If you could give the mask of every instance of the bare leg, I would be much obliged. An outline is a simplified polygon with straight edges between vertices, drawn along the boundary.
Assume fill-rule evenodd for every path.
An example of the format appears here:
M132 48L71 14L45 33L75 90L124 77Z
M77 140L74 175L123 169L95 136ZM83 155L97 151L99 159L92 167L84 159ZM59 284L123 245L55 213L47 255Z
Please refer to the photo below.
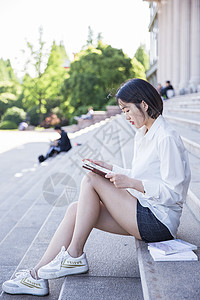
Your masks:
M139 231L138 231L136 219L136 210L137 200L125 191L117 189L114 185L107 180L92 173L89 175L90 181L87 176L84 178L82 183L78 205L74 203L69 207L65 216L53 237L45 253L39 263L35 267L36 272L41 267L50 262L59 252L63 245L67 248L72 256L76 257L82 254L84 245L90 232L94 227L112 233L124 235L133 235L140 239Z
M100 203L102 202L106 208L112 218L118 226L122 229L128 234L132 235L141 240L137 224L136 212L137 208L137 199L129 194L127 191L118 189L108 180L90 172L88 176L85 176L82 182L80 195L75 226L73 235L72 240L69 246L68 251L71 256L77 257L82 254L84 245L92 229L95 227L108 231L112 231L100 221L102 216L100 214ZM116 233L115 226L112 230Z
M38 269L45 265L55 258L55 256L59 253L62 246L65 246L67 249L71 241L74 229L76 216L76 207L77 207L76 203L74 203L69 206L65 215L62 221L56 231L46 251L43 256L39 262L34 268L37 273Z

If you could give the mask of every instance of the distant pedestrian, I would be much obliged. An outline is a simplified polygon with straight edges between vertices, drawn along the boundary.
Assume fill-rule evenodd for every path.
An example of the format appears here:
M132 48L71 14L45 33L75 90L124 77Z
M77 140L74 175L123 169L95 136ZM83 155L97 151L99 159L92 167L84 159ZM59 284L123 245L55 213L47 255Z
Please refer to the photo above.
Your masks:
M161 91L163 87L162 86L160 83L158 83L157 88L158 93L160 94Z

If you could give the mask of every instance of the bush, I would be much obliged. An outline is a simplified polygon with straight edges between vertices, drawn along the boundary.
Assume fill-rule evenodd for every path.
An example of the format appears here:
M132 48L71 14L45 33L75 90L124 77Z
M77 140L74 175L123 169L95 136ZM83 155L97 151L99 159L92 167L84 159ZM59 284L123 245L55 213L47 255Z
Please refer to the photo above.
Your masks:
M30 124L35 126L39 125L40 121L40 117L39 113L38 106L34 106L29 110L28 111L28 116L30 123Z
M6 121L10 121L18 125L24 120L25 120L26 116L26 114L24 110L14 106L15 107L8 108L4 114L2 118L2 122Z
M18 127L16 123L9 121L5 121L0 124L0 128L1 130L8 129L17 129Z

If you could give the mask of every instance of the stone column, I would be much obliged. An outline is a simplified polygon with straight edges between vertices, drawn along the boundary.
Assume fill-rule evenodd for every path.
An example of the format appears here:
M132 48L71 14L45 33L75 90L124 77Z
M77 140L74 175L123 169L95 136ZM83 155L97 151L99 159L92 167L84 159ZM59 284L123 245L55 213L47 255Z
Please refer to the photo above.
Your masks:
M165 57L166 63L165 82L167 80L172 80L172 53L173 37L172 39L173 31L173 21L172 4L172 0L168 0L166 6L166 21L165 25L166 29L165 43L166 55Z
M191 61L190 72L191 75L190 80L190 89L193 93L194 92L198 91L198 85L200 85L200 0L192 0L191 3L191 53L190 57Z
M159 66L160 78L159 82L163 85L165 84L166 78L166 54L167 56L166 47L166 35L167 31L166 18L166 1L164 2L162 1L160 5L161 7L161 12L159 17L160 19L161 27L161 31L159 27L159 35L160 43L159 41L160 46L159 57Z
M177 94L179 94L179 90L180 72L180 0L175 0L173 3L173 21L174 19L173 26L173 42L172 40L173 45L172 47L173 56L172 58L173 62L172 71L173 69L172 83L174 87L176 95Z
M162 67L162 55L163 37L163 28L162 23L163 25L162 15L163 17L162 7L161 3L158 3L158 11L157 9L158 17L158 59L157 76L157 81L158 83L162 83L162 71L161 73Z
M180 23L181 30L180 43L180 82L179 89L181 93L187 93L189 92L189 88L190 68L190 11L191 1L189 0L181 0L180 5L181 18Z

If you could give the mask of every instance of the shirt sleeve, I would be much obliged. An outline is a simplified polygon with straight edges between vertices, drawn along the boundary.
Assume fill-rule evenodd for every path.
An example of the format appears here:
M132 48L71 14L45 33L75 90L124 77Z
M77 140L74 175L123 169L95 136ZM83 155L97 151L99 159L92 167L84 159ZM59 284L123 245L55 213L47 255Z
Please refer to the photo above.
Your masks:
M117 174L121 174L125 175L129 177L131 177L132 173L132 170L130 169L125 169L120 167L116 165L113 165L113 167L112 171Z
M161 180L157 182L152 182L151 179L146 180L142 180L146 197L155 199L159 200L160 198L166 204L172 204L174 198L180 199L183 191L183 185L185 178L185 162L181 154L184 150L179 147L178 142L172 137L168 136L160 141L158 148L158 156L160 160L160 168ZM174 193L175 194L180 197L173 197Z

